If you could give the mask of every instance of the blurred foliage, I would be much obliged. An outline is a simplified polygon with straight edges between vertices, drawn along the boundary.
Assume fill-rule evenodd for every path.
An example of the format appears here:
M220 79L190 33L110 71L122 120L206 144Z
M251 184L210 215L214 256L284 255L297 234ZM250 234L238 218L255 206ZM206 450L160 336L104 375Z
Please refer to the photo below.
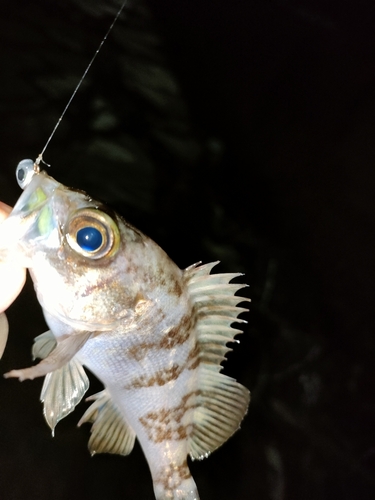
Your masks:
M118 22L79 91L45 154L52 175L63 183L87 190L94 197L103 199L158 242L182 268L198 261L222 260L222 272L244 271L253 303L241 344L230 354L224 370L252 389L252 402L241 431L207 461L191 465L202 499L310 500L374 498L375 437L373 296L374 200L374 149L375 56L371 7L313 1L228 2L131 1ZM17 162L26 157L36 157L44 145L73 90L118 9L118 2L85 0L0 2L0 57L2 64L0 95L2 166L0 173L2 200L12 204L20 194L13 175ZM127 458L101 456L91 459L86 449L89 430L74 428L84 409L84 403L57 428L56 438L51 439L38 402L41 382L1 382L1 497L11 500L153 498L151 481L139 447ZM29 282L25 292L9 310L11 328L9 345L3 359L3 371L29 363L31 341L45 326ZM90 393L100 386L93 379Z

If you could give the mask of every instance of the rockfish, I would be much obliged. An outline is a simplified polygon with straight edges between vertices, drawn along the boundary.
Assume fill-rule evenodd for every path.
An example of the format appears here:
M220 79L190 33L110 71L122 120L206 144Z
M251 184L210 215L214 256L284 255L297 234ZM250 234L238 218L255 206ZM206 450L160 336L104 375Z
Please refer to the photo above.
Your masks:
M53 430L57 422L74 410L89 387L84 365L105 385L103 391L89 398L94 401L79 422L92 422L89 446L91 453L130 454L137 436L148 462L157 500L198 500L199 495L187 463L187 454L194 460L205 458L227 440L239 427L249 405L249 390L221 372L221 363L229 349L227 345L240 330L232 328L231 324L244 322L236 316L247 310L237 305L248 300L234 294L246 285L229 282L241 274L209 274L217 262L193 265L181 271L159 246L113 211L81 191L70 189L49 176L30 160L24 160L17 168L17 180L24 190L10 215L0 226L0 259L11 261L29 269L49 330L35 339L33 355L43 360L29 368L11 371L4 376L24 380L46 375L41 395L46 420Z

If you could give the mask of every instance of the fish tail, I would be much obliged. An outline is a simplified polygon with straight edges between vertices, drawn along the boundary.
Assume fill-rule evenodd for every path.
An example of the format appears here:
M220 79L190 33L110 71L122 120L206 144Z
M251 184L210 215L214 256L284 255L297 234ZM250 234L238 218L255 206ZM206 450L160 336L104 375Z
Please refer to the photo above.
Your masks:
M186 460L179 465L174 464L158 470L151 470L153 478L154 491L156 500L199 500L199 494L195 483L190 473Z

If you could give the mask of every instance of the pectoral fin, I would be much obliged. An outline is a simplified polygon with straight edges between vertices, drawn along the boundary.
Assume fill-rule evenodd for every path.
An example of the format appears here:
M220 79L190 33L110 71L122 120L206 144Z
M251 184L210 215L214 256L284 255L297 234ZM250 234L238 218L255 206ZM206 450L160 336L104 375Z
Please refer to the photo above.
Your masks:
M108 391L105 390L87 399L95 402L90 406L77 425L79 426L83 423L89 422L93 423L89 443L89 449L92 455L99 453L110 453L114 454L127 455L132 451L134 444L136 435L132 428L127 424L119 411L113 402Z
M55 348L57 344L57 341L53 333L49 330L44 333L38 336L34 339L34 343L32 349L32 357L34 361L37 358L43 359L47 357Z
M87 331L68 336L68 337L63 340L57 342L55 349L44 359L38 364L32 367L18 370L12 370L4 375L5 378L17 378L21 381L28 379L33 379L37 377L43 376L62 367L70 361L73 357L83 346L92 334L92 332L85 332Z
M62 367L46 375L42 389L40 399L43 404L43 412L46 420L54 436L54 430L57 423L73 411L77 405L81 400L89 387L89 380L80 362L74 356L69 362ZM39 358L43 359L48 357L58 344L55 337L51 331L47 331L34 339L34 344L32 348L32 355L33 359Z

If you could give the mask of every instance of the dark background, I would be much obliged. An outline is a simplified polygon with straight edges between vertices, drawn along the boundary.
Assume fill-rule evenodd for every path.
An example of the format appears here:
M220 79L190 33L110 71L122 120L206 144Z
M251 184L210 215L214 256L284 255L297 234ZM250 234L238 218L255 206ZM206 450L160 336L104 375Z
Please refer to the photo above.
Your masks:
M117 208L127 219L155 239L182 268L198 261L222 260L218 272L245 271L253 306L241 343L229 357L224 370L252 390L253 400L241 431L208 460L191 466L202 500L374 499L375 490L375 341L373 323L374 242L375 84L375 8L373 2L300 0L196 1L150 0L130 3L102 50L45 154L52 176L66 184L84 189ZM1 199L13 205L20 193L13 173L18 161L39 154L78 80L114 16L118 5L112 1L66 0L0 1L0 89ZM39 396L42 380L22 383L0 379L0 498L6 500L153 499L152 485L146 463L138 444L128 458L104 455L90 458L87 448L89 425L76 430L76 424L88 404L83 403L58 426L53 440L44 421ZM0 370L29 366L32 339L46 329L30 283L9 310L10 337ZM101 388L93 379L90 395Z

